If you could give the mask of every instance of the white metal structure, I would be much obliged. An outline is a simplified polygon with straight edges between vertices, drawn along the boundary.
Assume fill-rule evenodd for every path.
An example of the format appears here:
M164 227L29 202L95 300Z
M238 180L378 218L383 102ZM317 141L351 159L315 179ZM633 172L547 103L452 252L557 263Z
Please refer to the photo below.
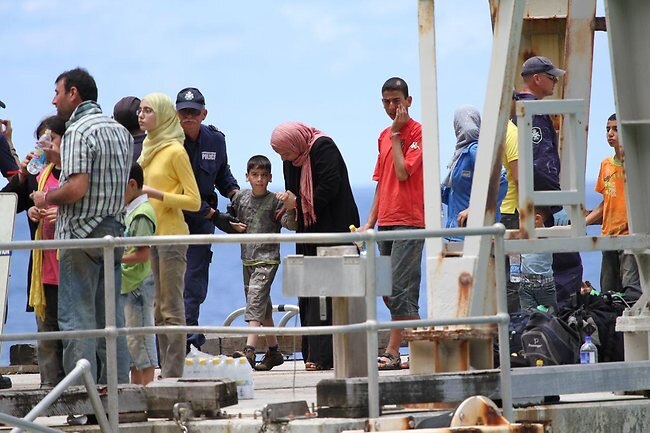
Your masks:
M650 2L642 0L605 0L606 13L619 136L619 140L624 150L624 156L628 220L630 231L634 235L650 233L650 201L647 194L650 189L650 93L650 68L647 63L650 56L650 30L648 23L650 16ZM646 249L633 249L639 268L643 293L642 297L626 315L619 319L617 330L625 332L626 360L650 360L650 312L648 305L650 298L650 250Z
M638 238L650 232L647 192L650 182L647 168L650 164L650 86L649 52L647 23L650 16L650 2L642 0L607 0L607 24L614 75L620 139L625 150L628 208L631 235L614 239L584 237L584 173L592 70L594 31L601 23L595 16L596 0L490 0L494 32L491 63L488 78L467 226L473 228L493 224L494 206L512 89L517 86L515 78L524 60L533 55L545 55L567 71L556 91L561 100L518 102L518 113L525 126L519 128L519 199L523 238L529 239L506 241L506 252L546 251L565 252L592 249L622 249L645 243ZM495 311L495 290L505 290L495 284L493 261L489 239L476 237L466 240L460 251L446 252L441 240L431 238L427 243L428 316L438 318L490 314ZM421 65L426 228L438 228L440 224L438 125L435 64L434 0L419 0L420 60ZM532 114L563 114L563 124L560 132L561 182L562 192L535 192L532 185L532 148L529 125ZM418 373L462 370L471 361L473 367L486 369L491 361L484 354L490 347L468 337L469 345L442 349L434 342L412 341L411 367ZM628 336L627 352L634 351L629 359L650 360L650 314L646 306L650 281L650 257L647 250L634 250L640 268L644 297L624 319L619 330L636 331ZM570 229L534 229L532 218L526 218L526 213L536 205L565 204L574 226ZM564 238L560 239L535 239L538 232Z
M17 196L12 193L2 193L0 196L0 220L4 223L0 225L0 242L10 242L13 238L14 224L17 202ZM0 334L2 334L5 321L6 312L8 297L8 282L10 265L10 261L12 250L2 249L0 252Z

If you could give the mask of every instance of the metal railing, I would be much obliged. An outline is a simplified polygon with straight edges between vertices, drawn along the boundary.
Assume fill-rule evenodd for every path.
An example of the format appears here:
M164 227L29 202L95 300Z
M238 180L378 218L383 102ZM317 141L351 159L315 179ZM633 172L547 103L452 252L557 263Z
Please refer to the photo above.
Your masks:
M285 313L276 326L280 327L284 327L292 317L296 316L299 312L299 307L295 305L289 304L280 304L272 306L272 311L275 312L285 312ZM223 326L230 326L234 320L241 316L245 314L246 307L242 307L235 310L229 314L223 322Z
M164 236L117 238L108 236L104 238L42 241L17 241L0 244L0 250L62 249L81 248L104 248L106 321L104 329L48 332L17 333L0 335L0 341L74 339L104 337L106 341L108 425L102 425L102 430L118 433L118 414L117 349L116 340L118 336L169 333L207 333L229 335L246 335L251 332L249 327L211 326L161 326L134 328L117 328L115 321L115 276L113 272L114 249L119 247L182 244L258 243L350 243L363 240L367 242L368 248L366 270L366 321L362 323L328 326L256 328L255 332L261 335L311 335L338 334L365 331L367 337L368 405L370 418L378 418L380 411L377 362L378 344L378 330L477 324L496 324L498 328L498 338L500 353L500 371L501 393L504 415L509 420L513 419L512 397L508 332L509 316L507 312L505 289L497 291L497 314L492 315L456 318L441 320L413 320L393 322L377 322L376 306L375 274L376 242L383 240L412 239L453 236L491 236L494 240L496 287L505 288L504 241L505 228L500 223L490 227L435 230L409 230L382 232L371 230L365 232L325 234L247 234ZM475 278L476 284L483 284L488 278ZM55 390L65 389L67 378ZM51 432L34 425L32 429ZM54 390L44 399L50 400ZM24 422L15 425L25 426Z
M87 391L99 425L102 431L109 432L111 428L105 411L102 405L95 381L91 374L91 366L88 360L84 359L79 359L72 371L63 378L23 419L23 423L16 423L12 420L7 420L8 424L18 426L10 431L13 433L21 433L23 428L32 430L43 431L47 431L40 428L44 426L39 426L33 422L38 416L42 415L44 411L62 395L68 387L76 382L81 377ZM32 424L25 424L27 422Z

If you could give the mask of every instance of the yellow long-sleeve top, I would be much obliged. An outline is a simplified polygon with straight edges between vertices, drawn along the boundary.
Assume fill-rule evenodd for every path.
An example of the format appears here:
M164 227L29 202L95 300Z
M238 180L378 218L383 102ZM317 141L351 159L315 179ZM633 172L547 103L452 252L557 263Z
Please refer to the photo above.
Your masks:
M183 216L182 210L195 211L199 210L201 202L197 184L188 156L182 144L178 143L165 147L155 154L152 160L146 167L144 171L144 184L163 192L163 201L151 199L151 204L155 211L157 220L156 235L166 235L189 234L189 230Z

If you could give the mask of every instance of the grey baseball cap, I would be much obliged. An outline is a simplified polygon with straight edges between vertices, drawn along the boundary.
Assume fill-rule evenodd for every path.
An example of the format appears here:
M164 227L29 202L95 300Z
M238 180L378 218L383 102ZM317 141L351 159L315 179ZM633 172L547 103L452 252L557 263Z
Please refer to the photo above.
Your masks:
M526 60L523 65L522 68L521 76L525 76L542 73L546 73L552 75L556 77L560 77L564 75L566 71L562 69L556 67L548 58L541 56L535 56Z

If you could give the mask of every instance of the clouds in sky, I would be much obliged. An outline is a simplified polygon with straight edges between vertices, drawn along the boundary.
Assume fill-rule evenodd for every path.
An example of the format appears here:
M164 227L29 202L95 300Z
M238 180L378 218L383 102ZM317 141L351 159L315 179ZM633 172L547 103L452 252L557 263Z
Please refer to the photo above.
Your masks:
M51 102L56 75L75 66L85 66L98 81L100 105L110 113L115 102L125 95L141 96L159 90L174 98L179 89L189 86L199 87L206 97L210 121L226 133L231 167L242 184L246 160L256 152L270 156L276 170L274 189L281 189L280 161L268 146L271 129L280 121L297 120L310 123L332 136L344 153L353 184L370 185L376 154L376 136L390 122L380 104L380 86L391 76L402 76L409 83L414 99L412 116L420 120L420 88L417 13L417 0L346 1L342 0L218 2L205 0L136 1L62 0L0 0L4 48L0 97L8 106L0 116L12 118L16 145L23 154L33 147L32 131L41 118L54 112ZM444 167L454 143L452 123L453 109L464 103L483 106L491 46L491 30L488 0L436 1L436 39L437 45L441 163ZM599 125L613 109L605 36L598 34L592 117ZM589 155L587 178L596 177L600 159L610 151L603 146L601 127L596 130L594 151Z

